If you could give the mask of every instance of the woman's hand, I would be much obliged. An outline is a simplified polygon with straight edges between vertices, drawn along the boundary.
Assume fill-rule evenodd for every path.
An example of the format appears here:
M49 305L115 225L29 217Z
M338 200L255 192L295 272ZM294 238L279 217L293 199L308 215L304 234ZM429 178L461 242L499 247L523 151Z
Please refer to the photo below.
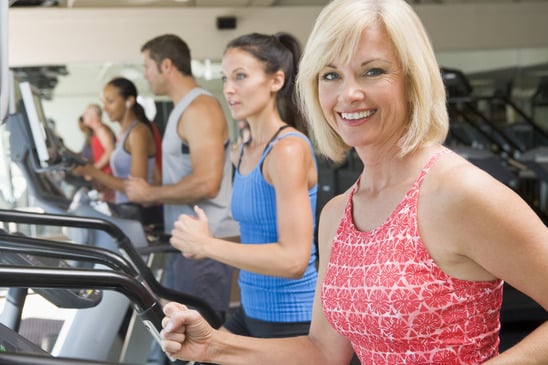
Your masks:
M170 302L164 306L163 312L166 316L162 322L163 329L161 333L162 341L162 348L167 355L173 358L184 360L206 361L206 352L213 335L214 330L202 316L196 310L190 310L184 305L174 302Z
M75 175L84 177L88 181L92 179L90 171L95 168L92 165L88 164L83 165L75 164L71 166L71 173Z
M174 229L171 231L172 235L170 242L173 247L181 251L183 255L187 258L199 259L207 257L204 252L204 247L212 236L209 230L208 219L204 211L196 205L194 208L197 216L193 216L184 214L180 216L178 220L174 223Z
M150 186L143 178L130 176L124 181L124 191L128 198L131 202L139 203L145 206L150 205L152 199L150 198L154 195L150 193Z

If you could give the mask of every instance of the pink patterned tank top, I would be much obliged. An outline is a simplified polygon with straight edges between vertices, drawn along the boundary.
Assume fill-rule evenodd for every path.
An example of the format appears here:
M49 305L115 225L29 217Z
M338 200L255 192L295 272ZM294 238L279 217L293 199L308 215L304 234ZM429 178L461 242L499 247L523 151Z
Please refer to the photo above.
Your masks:
M411 188L397 207L382 225L372 230L364 232L358 231L353 224L352 211L352 197L359 183L358 179L351 193L333 243L321 294L323 309L327 319L338 332L349 339L362 364L372 365L407 364L438 364L448 365L479 364L498 354L500 321L499 316L502 299L502 281L470 281L455 279L445 274L436 264L427 251L420 237L417 222L417 206L419 191L422 181L441 153L437 153L430 159Z

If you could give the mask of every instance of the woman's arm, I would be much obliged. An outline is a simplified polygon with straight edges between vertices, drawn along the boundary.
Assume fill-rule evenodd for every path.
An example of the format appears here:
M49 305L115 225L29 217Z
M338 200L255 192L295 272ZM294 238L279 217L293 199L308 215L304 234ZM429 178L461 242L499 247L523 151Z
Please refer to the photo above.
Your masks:
M319 279L317 283L312 322L309 335L305 336L277 339L262 339L238 336L225 331L215 330L208 325L198 312L189 310L185 306L175 303L169 303L163 308L166 315L163 322L165 328L162 332L163 342L163 349L172 357L182 359L217 363L228 365L253 364L272 365L319 365L348 364L353 354L352 348L347 339L336 332L330 325L323 314L320 297L322 283L331 247L331 240L340 218L341 204L344 204L344 199L337 199L327 204L322 215L319 232L320 250Z
M73 166L71 172L76 175L83 176L87 179L90 179L99 184L110 189L119 191L123 191L124 185L124 181L121 179L106 173L93 165L89 163L85 165L77 165Z
M302 276L308 264L313 242L313 221L314 213L311 208L308 192L310 187L317 183L317 174L309 145L303 140L297 137L288 137L279 141L265 160L263 169L266 180L273 185L276 192L276 198L278 241L254 245L240 245L224 240L214 238L207 232L207 218L202 214L198 214L198 219L188 216L181 216L174 226L171 241L172 245L183 252L186 257L199 258L207 257L241 269L267 275L291 278L298 278Z
M458 264L439 260L440 265L449 275L467 280L489 280L500 278L518 290L529 296L544 308L548 310L548 286L546 282L548 275L548 229L538 216L518 194L486 173L467 163L451 167L450 177L439 179L440 193L434 204L424 203L422 210L429 206L430 216L425 216L426 220L435 220L439 231L430 237L430 242L444 240L446 247L450 247ZM487 362L489 364L548 364L548 325L544 324L520 342L503 353Z

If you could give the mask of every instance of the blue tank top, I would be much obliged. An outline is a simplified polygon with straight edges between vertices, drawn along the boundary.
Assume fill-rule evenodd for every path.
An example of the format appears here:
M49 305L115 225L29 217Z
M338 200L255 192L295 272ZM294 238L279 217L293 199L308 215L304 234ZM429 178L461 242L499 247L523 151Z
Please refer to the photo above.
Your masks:
M312 306L317 279L316 260L316 248L313 243L307 269L301 279L291 279L264 275L242 270L239 275L239 283L242 307L248 317L271 322L306 322L311 320L312 314ZM278 242L276 201L274 187L264 179L261 170L264 159L268 154L277 140L290 136L296 136L307 140L312 150L312 144L304 135L294 132L290 132L273 140L264 151L257 165L249 174L241 175L236 168L234 179L231 206L233 217L240 223L240 240L242 244L249 244ZM310 207L315 218L317 192L317 184L309 190Z
M110 165L114 176L122 179L126 179L130 176L131 162L131 154L124 149L124 144L132 129L140 122L135 120L124 133L118 138L115 147L111 156ZM155 163L155 155L148 157L147 164L147 180L150 184L152 180ZM117 190L115 193L115 202L119 204L129 202L128 198L126 194Z

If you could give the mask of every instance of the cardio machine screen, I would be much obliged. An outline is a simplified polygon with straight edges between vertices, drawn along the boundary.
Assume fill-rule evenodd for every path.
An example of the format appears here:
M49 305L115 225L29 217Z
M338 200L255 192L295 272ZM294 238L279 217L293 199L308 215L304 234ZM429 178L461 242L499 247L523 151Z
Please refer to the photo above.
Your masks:
M32 137L32 141L34 145L38 160L41 167L46 167L51 164L59 160L59 153L53 133L49 127L47 121L39 95L33 91L32 87L29 82L21 82L19 85L22 101Z

